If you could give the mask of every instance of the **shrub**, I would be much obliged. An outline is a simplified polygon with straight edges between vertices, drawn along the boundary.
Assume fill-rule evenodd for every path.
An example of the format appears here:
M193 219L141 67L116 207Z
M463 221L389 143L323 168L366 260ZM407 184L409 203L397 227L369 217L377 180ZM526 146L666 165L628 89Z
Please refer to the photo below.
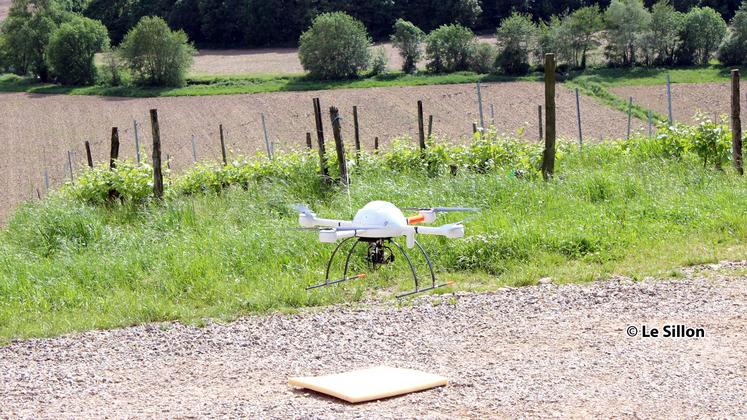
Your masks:
M599 45L595 35L604 28L603 18L598 5L593 5L576 9L570 15L563 19L561 24L564 31L570 39L569 47L572 49L572 57L571 64L575 67L585 68L587 60L587 52Z
M136 26L127 33L119 49L119 53L138 84L154 86L181 86L185 84L186 75L192 63L195 50L189 43L186 34L182 31L172 31L163 19L156 17L143 17Z
M47 46L51 35L65 17L57 8L56 3L44 1L30 1L28 2L13 2L7 18L2 22L2 28L0 32L3 61L8 70L20 75L31 75L39 78L43 81L49 81L49 70L45 58Z
M68 85L83 85L92 84L96 78L96 67L94 61L95 54L108 46L109 42L107 30L100 22L81 17L75 17L70 22L64 23L51 34L46 55L48 66L59 82Z
M370 50L371 40L365 28L361 22L342 12L320 14L315 18L310 28L300 36L299 58L304 69L309 72L311 76L324 79L337 79L354 77L362 70L368 68L370 60Z
M747 64L747 1L743 1L739 9L732 20L730 25L729 32L727 37L720 47L718 54L719 61L726 65L734 65Z
M431 32L426 39L426 56L429 61L427 65L428 70L434 72L452 72L464 70L468 69L470 53L475 42L474 34L470 29L460 25L454 24L443 25Z
M529 51L536 36L537 28L528 15L514 13L502 21L497 31L499 51L496 61L496 65L502 73L514 75L527 73L529 69Z
M417 62L422 58L422 49L421 45L425 36L424 32L419 28L408 21L399 18L394 25L394 32L391 36L391 40L394 47L400 50L400 54L404 61L402 69L405 73L412 74L417 70Z
M729 161L731 141L731 135L730 131L726 125L722 123L714 121L706 117L697 117L700 121L694 130L694 135L692 139L692 150L702 159L705 167L710 161L717 169L721 169L724 164Z
M605 54L612 64L623 65L634 65L636 61L636 54L645 31L650 27L651 16L641 0L612 0L605 13L607 47L606 45Z
M675 54L681 43L680 34L684 26L685 19L685 15L677 10L670 4L668 0L660 0L652 6L652 15L651 28L649 32L649 47L654 56L652 62L660 64L672 65L675 60Z
M474 46L470 54L469 65L470 70L479 73L483 73L485 74L490 73L494 70L494 66L497 54L496 50L492 45L485 43L476 43Z
M386 71L388 63L388 55L384 47L378 47L373 49L371 61L371 75L376 75L384 73Z
M727 26L722 17L714 10L709 7L695 7L686 14L682 34L681 33L682 44L678 56L678 62L681 64L691 64L696 63L707 64L714 52L716 52L726 34Z

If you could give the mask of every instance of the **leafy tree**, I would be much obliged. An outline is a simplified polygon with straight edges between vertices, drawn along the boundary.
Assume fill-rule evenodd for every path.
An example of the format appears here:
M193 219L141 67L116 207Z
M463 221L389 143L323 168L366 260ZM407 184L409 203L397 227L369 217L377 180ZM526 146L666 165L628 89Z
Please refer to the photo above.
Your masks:
M403 60L403 71L409 74L413 73L417 70L416 66L422 55L422 43L425 37L424 32L419 28L410 22L406 21L402 19L398 19L394 25L394 32L391 36L391 41L394 47L398 49Z
M497 35L499 51L496 61L496 67L506 74L525 74L529 69L529 52L537 32L537 27L531 20L530 15L515 13L502 21L497 31Z
M725 21L716 11L709 7L695 7L686 14L682 34L681 33L682 42L680 50L678 54L678 62L681 64L689 64L696 63L707 64L714 52L716 51L726 35L727 26Z
M497 55L497 50L493 45L486 43L476 43L473 47L469 60L469 69L474 72L483 74L487 74L493 72Z
M562 21L562 25L565 29L563 32L568 34L570 42L570 47L572 51L572 66L577 67L586 68L588 51L598 46L599 42L596 38L596 34L603 29L604 25L603 17L598 5L583 7L574 11Z
M243 45L248 27L247 21L248 11L248 2L244 0L198 0L198 5L201 18L201 31L205 38L205 41L213 45L228 46Z
M187 72L192 64L195 51L189 42L186 34L182 31L172 31L163 19L158 17L144 17L133 29L128 32L119 48L119 53L138 84L154 86L180 86L184 84Z
M650 27L651 16L641 0L612 0L605 12L606 34L607 41L606 54L611 63L622 65L636 65L636 54L645 31Z
M742 65L747 64L747 1L743 1L739 9L730 23L729 34L720 48L718 54L719 60L726 65Z
M386 71L388 62L388 55L386 49L381 46L372 49L371 57L370 72L371 75L378 75L383 73Z
M60 11L55 2L47 0L13 0L8 16L2 23L0 35L4 65L10 70L21 75L32 75L38 77L43 81L49 81L49 70L45 58L47 46L52 33L68 15Z
M137 0L92 0L85 8L84 15L92 19L101 21L107 27L111 41L116 44L120 42L128 31L137 23L137 17L133 15L137 5Z
M349 78L357 75L358 71L368 68L370 61L370 52L371 40L365 28L361 22L342 12L320 14L315 18L310 28L300 36L299 56L302 66L314 77L329 79Z
M685 20L685 15L674 8L668 0L660 0L652 6L651 13L652 17L648 43L652 52L655 56L653 61L659 64L665 64L670 65L674 64L676 54L681 42L680 34L684 26Z
M109 46L109 40L106 28L99 22L87 18L76 16L68 22L61 24L51 35L46 52L46 56L49 67L59 82L69 85L84 85L91 84L95 81L96 73L96 67L94 63L94 57L96 53Z
M474 34L469 28L456 24L444 25L432 31L426 38L426 56L429 61L427 65L428 70L434 72L454 72L468 69L470 56L475 40Z
M552 16L548 22L542 22L538 25L537 32L537 38L535 54L538 64L543 65L545 53L554 53L558 62L574 63L574 53L571 35L567 17L562 20L556 16Z

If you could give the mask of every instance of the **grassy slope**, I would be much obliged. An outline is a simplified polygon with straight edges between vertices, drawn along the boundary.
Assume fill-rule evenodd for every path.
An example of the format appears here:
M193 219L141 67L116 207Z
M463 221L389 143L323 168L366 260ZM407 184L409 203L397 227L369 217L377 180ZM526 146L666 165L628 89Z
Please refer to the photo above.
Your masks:
M637 278L658 273L677 275L676 267L726 258L742 258L747 250L747 212L745 179L704 168L697 162L635 157L612 146L594 146L567 155L558 163L559 176L555 182L515 178L508 169L486 174L465 172L455 177L385 172L374 166L355 171L351 193L321 192L314 176L267 181L218 196L201 196L176 199L145 209L93 207L59 200L32 204L21 209L0 234L0 339L58 334L68 331L115 327L150 321L177 319L194 322L208 316L227 320L244 313L355 300L368 293L368 288L387 288L387 294L412 287L403 263L372 275L363 282L307 292L303 288L322 279L324 264L334 246L318 243L315 233L288 229L296 224L296 216L287 206L300 201L310 204L323 216L350 217L352 210L373 199L386 199L403 206L444 205L469 205L483 208L468 224L466 240L423 239L423 244L431 252L442 279L455 279L460 290L494 289L502 285L529 285L546 275L560 282L584 282L617 273ZM441 221L457 220L458 214Z
M426 74L420 75L408 75L400 73L389 73L377 76L345 81L324 81L312 80L300 75L255 75L233 76L194 76L189 78L187 86L178 88L109 87L105 86L67 87L57 85L32 83L27 79L12 75L0 75L0 92L19 92L57 94L137 97L178 96L195 96L262 93L286 91L300 91L348 88L361 88L473 83L480 81L488 82L526 80L539 80L540 75L532 75L518 78L495 75L484 75L468 72L460 72L451 74L435 75Z
M34 83L27 79L12 75L0 75L0 92L16 92L137 97L172 96L193 96L260 93L284 91L298 91L349 88L361 88L449 84L525 80L542 80L542 74L536 73L521 77L511 77L496 75L482 75L470 72L436 75L429 74L411 75L395 72L348 81L320 81L308 79L302 75L258 75L212 76L203 75L191 76L187 86L179 88L153 88L96 86L82 87L66 87L57 85ZM669 73L673 83L697 83L726 81L729 76L729 69L719 66L711 66L668 69L664 68L608 69L590 69L584 72L571 74L568 84L575 86L601 85L606 87L613 86L661 84L665 82L665 74ZM594 94L587 89L585 93Z

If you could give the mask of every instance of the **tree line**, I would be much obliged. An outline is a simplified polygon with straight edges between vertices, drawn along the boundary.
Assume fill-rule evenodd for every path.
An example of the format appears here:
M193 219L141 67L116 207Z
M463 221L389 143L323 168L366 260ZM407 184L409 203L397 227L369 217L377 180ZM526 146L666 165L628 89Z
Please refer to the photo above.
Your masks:
M561 68L585 68L590 53L602 47L608 66L707 64L714 56L727 65L747 64L747 0L743 1L728 26L720 14L712 8L696 6L683 13L667 0L659 0L648 8L642 0L612 0L604 10L597 5L586 6L536 23L529 14L515 12L501 20L496 30L495 43L479 42L468 26L456 23L441 25L427 32L411 21L397 19L389 30L391 41L403 57L403 71L407 73L423 71L416 66L425 57L427 73L444 73L467 70L479 73L525 74L534 66L541 66L541 59L546 52L556 53ZM184 84L195 50L186 32L182 30L172 30L162 17L146 15L124 34L117 46L113 48L107 29L101 22L81 15L84 6L72 0L13 0L8 16L0 28L0 70L69 85L89 85L95 83L115 85L131 84L155 86L176 86ZM343 11L318 14L300 37L299 59L312 78L331 79L358 77L366 72L377 74L385 71L387 56L383 48L372 48L372 37L363 22ZM94 58L100 51L107 51L105 65L97 67Z
M341 11L361 21L374 40L386 39L392 32L392 26L397 19L407 20L427 32L446 24L457 23L478 32L493 31L499 21L516 12L528 15L536 22L569 13L582 7L596 5L605 10L611 1L568 0L328 0L61 0L90 18L101 21L108 29L111 41L117 45L131 27L144 16L160 16L173 28L183 30L196 45L233 48L267 46L297 46L300 35L308 28L315 17L323 13ZM726 20L731 19L739 5L739 0L673 0L672 5L677 11L686 12L693 7L711 7ZM652 6L654 1L646 0L646 7Z

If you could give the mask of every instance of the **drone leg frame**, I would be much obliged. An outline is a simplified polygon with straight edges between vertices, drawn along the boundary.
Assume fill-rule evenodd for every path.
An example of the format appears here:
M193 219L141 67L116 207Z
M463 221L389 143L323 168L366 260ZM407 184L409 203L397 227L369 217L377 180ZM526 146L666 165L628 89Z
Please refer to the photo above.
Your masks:
M350 257L358 242L357 241L349 252L347 257L346 264L346 268L345 273L342 279L338 280L331 281L329 278L329 274L332 263L335 257L342 246L350 240L356 237L351 237L345 239L339 243L331 255L327 265L325 275L325 279L324 283L319 284L310 286L305 289L310 290L343 282L351 280L359 279L366 276L360 274L355 276L349 277L347 275L347 268Z
M448 286L454 283L452 282L448 282L440 285L436 285L436 279L431 260L428 255L418 241L416 239L415 243L424 257L429 268L432 283L430 287L421 289L419 286L419 282L413 265L405 250L398 244L394 240L390 241L400 250L407 260L412 271L415 283L415 290L413 291L398 295L397 298L401 298L412 295Z

